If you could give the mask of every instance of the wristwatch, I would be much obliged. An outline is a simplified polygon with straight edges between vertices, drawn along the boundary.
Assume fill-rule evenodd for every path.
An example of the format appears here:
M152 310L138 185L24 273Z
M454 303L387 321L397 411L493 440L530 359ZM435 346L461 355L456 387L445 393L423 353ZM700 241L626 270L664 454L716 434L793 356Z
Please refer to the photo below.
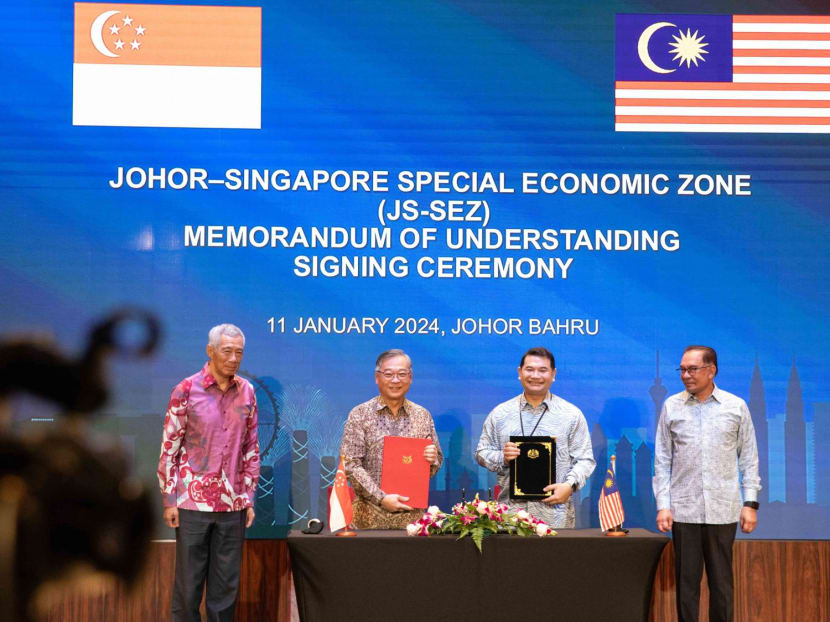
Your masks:
M578 488L578 486L576 482L575 482L571 484L572 492L576 492Z
M745 501L743 504L744 507L748 507L758 511L759 508L759 503L756 501Z

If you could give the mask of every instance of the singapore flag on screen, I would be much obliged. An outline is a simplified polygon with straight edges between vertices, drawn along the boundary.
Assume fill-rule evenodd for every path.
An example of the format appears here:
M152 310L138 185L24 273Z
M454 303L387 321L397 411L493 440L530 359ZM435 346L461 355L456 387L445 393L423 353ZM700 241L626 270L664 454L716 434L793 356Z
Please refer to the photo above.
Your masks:
M260 129L261 125L261 8L133 4L75 3L73 86L73 125Z
M676 14L618 14L615 27L615 127L617 131L634 131L830 133L830 16L808 15L698 15Z

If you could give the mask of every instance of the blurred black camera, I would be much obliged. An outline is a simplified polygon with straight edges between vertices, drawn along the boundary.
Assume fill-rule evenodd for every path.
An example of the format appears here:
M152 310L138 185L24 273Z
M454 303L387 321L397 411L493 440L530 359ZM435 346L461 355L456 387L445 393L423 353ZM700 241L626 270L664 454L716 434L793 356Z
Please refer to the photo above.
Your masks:
M39 610L38 599L53 585L94 572L108 572L131 585L142 570L153 525L152 504L148 492L129 475L124 455L115 445L106 448L92 446L87 423L108 398L105 362L110 355L150 356L160 340L160 325L152 314L136 309L123 309L112 314L92 328L85 351L77 360L66 357L55 345L31 340L11 339L0 340L0 620L34 620ZM22 392L57 403L61 412L52 431L38 439L22 439L3 424L3 411L10 397Z

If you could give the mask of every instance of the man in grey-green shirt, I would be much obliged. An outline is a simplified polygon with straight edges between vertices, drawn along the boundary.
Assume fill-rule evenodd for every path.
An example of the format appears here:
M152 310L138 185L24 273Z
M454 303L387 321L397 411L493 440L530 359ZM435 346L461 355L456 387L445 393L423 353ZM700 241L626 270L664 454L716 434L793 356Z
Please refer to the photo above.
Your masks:
M733 600L732 549L738 520L743 532L751 533L757 524L758 494L760 487L757 446L751 416L744 400L715 386L714 378L718 371L716 351L706 346L689 346L685 350L678 370L686 389L668 398L663 406L656 431L653 487L657 505L657 527L664 532L672 531L675 551L676 599L679 622L697 622L702 572L705 564L710 592L709 619L713 622L731 622L733 618Z
M555 381L556 371L553 354L545 348L537 347L529 350L524 354L517 370L523 393L495 407L485 421L475 456L479 464L498 474L498 482L501 490L498 500L509 505L512 511L524 509L554 528L566 528L575 526L574 506L571 496L574 491L583 487L596 466L586 419L579 408L550 392L551 384ZM552 495L541 501L510 501L509 496L509 463L519 455L518 446L510 441L510 436L535 436L556 436L556 483L544 489Z

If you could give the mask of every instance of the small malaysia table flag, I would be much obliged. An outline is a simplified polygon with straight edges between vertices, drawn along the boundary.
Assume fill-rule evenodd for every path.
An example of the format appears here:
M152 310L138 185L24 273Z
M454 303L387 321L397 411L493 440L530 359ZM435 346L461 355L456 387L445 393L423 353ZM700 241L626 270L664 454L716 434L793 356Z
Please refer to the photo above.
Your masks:
M600 524L602 531L608 531L621 526L624 520L624 513L619 489L616 482L615 471L615 456L611 456L611 465L607 470L604 483L599 500L599 512Z

